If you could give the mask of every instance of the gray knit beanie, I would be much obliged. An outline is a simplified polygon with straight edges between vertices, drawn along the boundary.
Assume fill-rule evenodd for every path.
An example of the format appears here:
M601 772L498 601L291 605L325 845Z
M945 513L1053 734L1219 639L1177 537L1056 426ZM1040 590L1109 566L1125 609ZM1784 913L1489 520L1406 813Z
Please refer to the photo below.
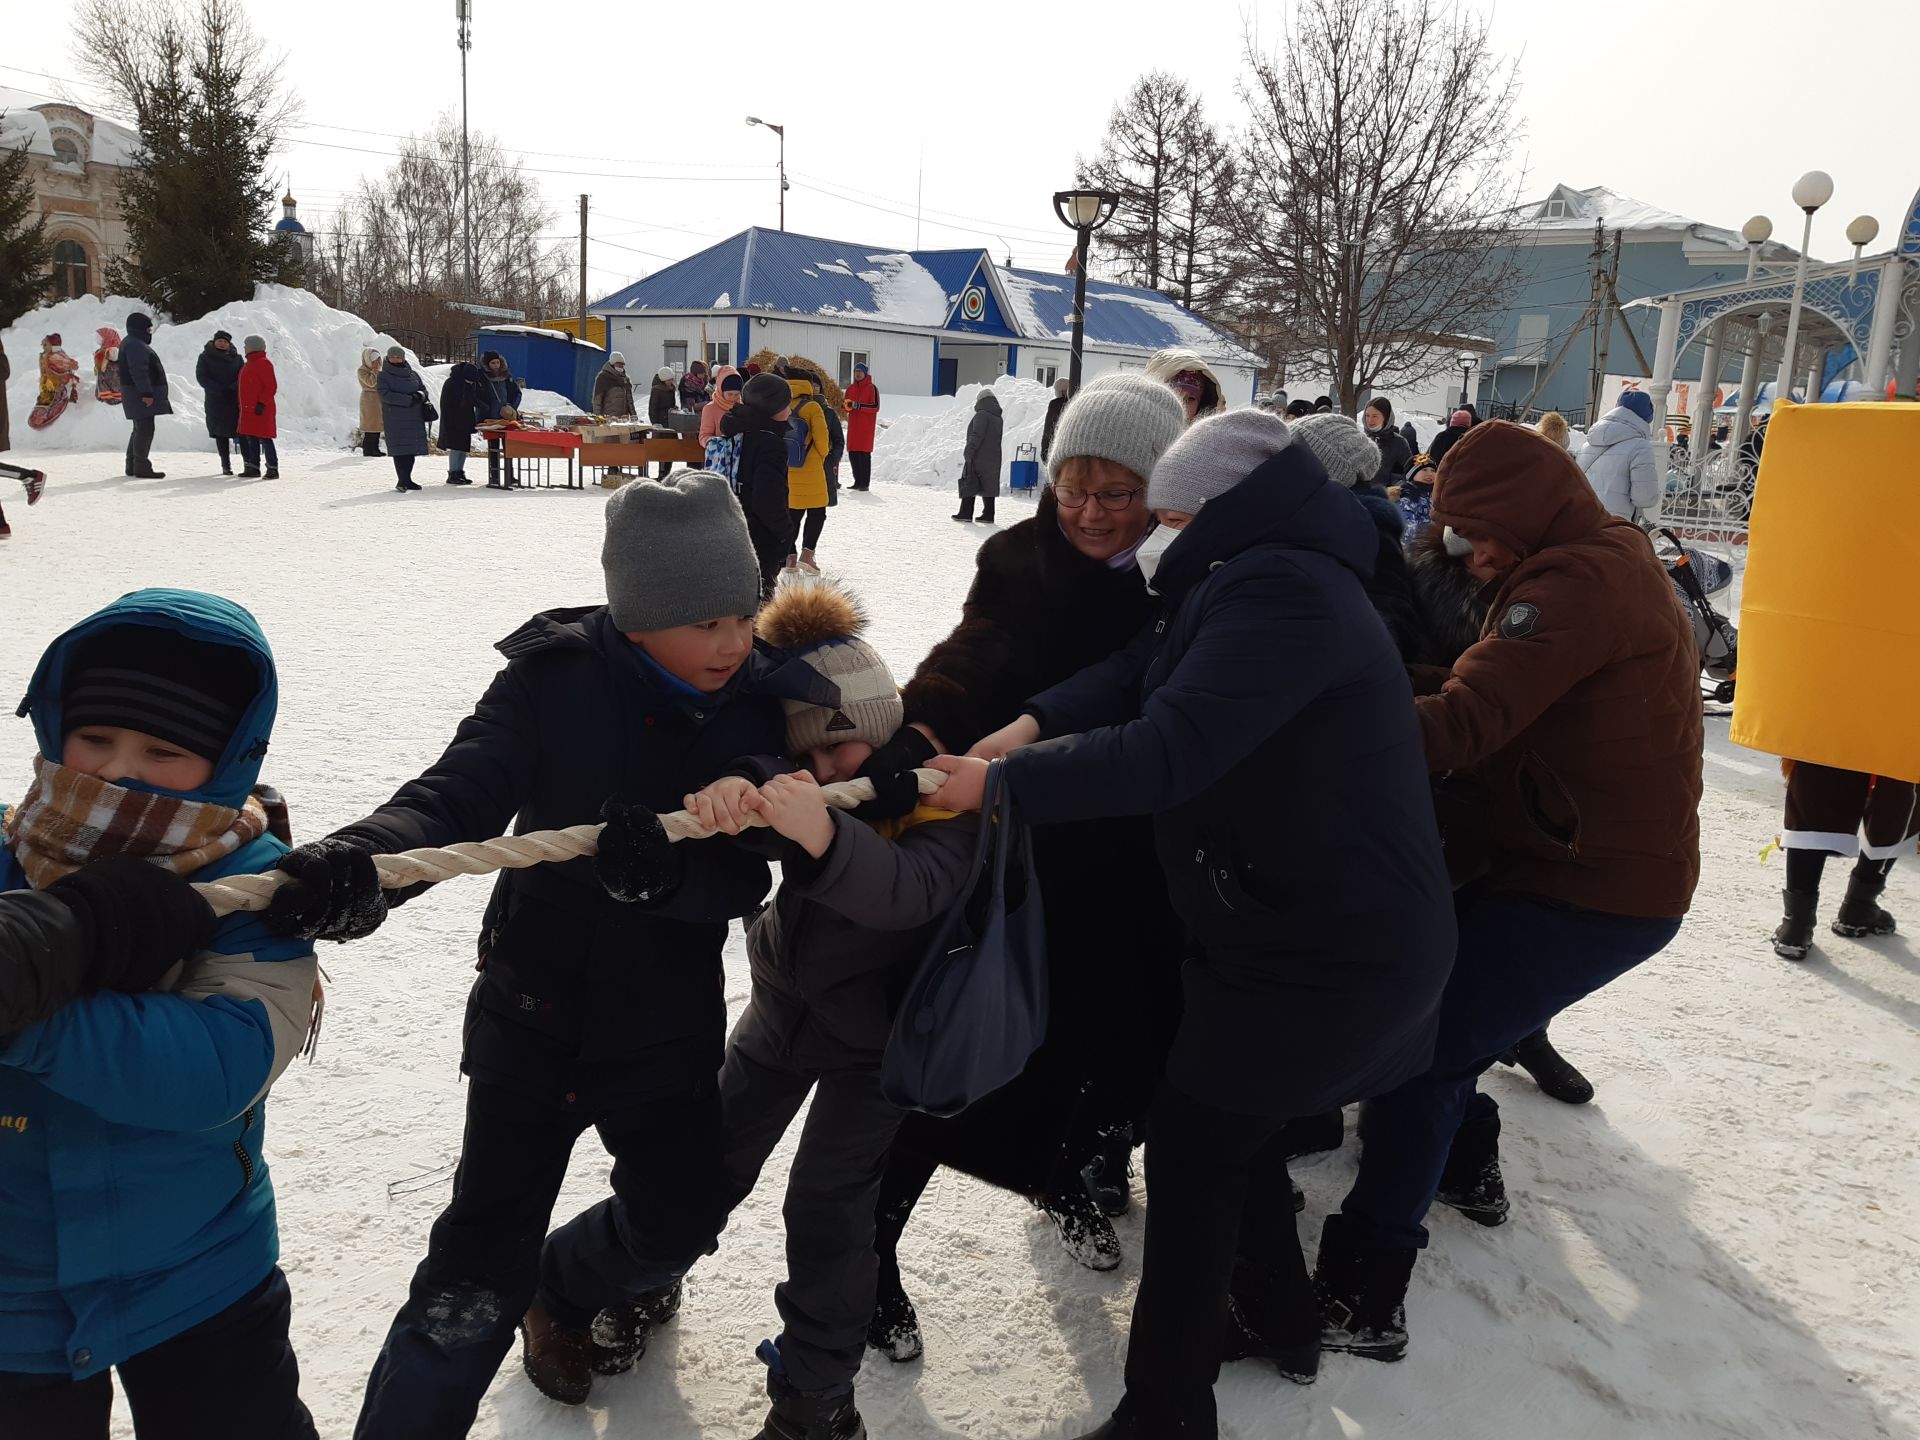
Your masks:
M1349 488L1372 479L1379 471L1382 461L1380 447L1351 419L1340 414L1321 412L1300 419L1293 427L1294 437L1317 457L1332 480Z
M622 632L654 631L723 618L753 616L760 598L760 573L743 514L727 479L711 471L695 470L675 473L665 480L637 479L621 487L607 501L602 561L611 619Z
M266 343L263 337L256 335L249 335L244 338L243 346L244 352L248 354L259 352L264 353L266 349Z
M1150 477L1161 457L1182 433L1187 423L1181 401L1168 387L1139 374L1107 373L1086 384L1068 403L1060 417L1049 456L1050 474L1067 459L1084 456L1112 461L1143 479Z
M1291 442L1288 424L1270 413L1244 407L1197 421L1173 442L1151 474L1147 497L1150 508L1197 514L1207 501L1226 493L1264 463L1287 448Z

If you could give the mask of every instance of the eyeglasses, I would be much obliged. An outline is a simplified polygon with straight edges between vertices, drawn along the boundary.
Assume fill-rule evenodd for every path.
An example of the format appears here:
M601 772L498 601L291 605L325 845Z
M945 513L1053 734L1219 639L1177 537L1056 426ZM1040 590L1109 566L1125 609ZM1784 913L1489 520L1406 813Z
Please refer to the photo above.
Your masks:
M1143 492L1141 488L1118 488L1091 493L1077 490L1063 489L1056 485L1052 487L1057 504L1064 509L1077 512L1085 507L1089 499L1097 500L1100 508L1108 512L1119 512L1128 509Z
M1205 381L1203 377L1191 371L1182 371L1174 377L1169 386L1178 393L1195 398L1203 397L1205 390Z

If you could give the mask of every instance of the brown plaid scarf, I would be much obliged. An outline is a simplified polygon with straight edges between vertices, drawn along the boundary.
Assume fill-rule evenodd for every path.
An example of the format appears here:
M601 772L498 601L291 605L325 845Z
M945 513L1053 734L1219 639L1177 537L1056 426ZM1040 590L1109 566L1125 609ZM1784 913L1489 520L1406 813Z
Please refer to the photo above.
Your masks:
M34 889L42 889L94 859L125 855L151 859L186 877L267 832L270 812L259 796L250 796L240 810L163 795L140 793L82 774L38 755L35 760L35 778L24 801L6 812L3 832Z

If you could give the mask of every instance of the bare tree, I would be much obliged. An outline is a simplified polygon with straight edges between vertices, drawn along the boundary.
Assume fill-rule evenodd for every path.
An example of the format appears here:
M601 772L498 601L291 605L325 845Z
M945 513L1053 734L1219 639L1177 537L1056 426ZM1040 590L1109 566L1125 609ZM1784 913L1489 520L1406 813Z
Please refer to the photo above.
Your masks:
M1180 160L1166 210L1165 290L1186 307L1222 323L1236 311L1246 264L1235 233L1233 211L1238 172L1230 147L1196 103L1178 137Z
M1199 104L1182 79L1158 69L1142 75L1112 111L1100 149L1092 161L1078 165L1078 185L1112 191L1121 198L1112 219L1095 237L1096 256L1126 282L1159 290L1165 280L1170 253L1171 210L1183 163L1183 149Z
M1289 32L1272 55L1247 42L1249 127L1241 146L1236 231L1256 277L1248 286L1248 309L1266 313L1304 346L1304 358L1333 377L1341 411L1352 415L1362 393L1385 375L1412 384L1452 363L1448 337L1473 333L1502 306L1521 273L1508 218L1517 203L1520 176L1505 169L1517 139L1515 66L1493 53L1488 22L1435 0L1304 0Z

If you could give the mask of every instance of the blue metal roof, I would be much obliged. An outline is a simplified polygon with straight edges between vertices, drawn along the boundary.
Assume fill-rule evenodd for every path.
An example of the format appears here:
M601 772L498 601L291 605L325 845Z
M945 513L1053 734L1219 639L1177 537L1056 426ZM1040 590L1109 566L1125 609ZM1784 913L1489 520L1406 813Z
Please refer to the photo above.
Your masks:
M905 252L755 227L718 243L594 303L594 311L649 310L706 312L740 310L818 318L842 318L921 329L987 329L1028 341L1063 341L1071 336L1073 277L997 267L983 248ZM1216 358L1252 359L1236 341L1158 291L1089 280L1086 333L1090 343L1151 351L1179 345ZM962 326L955 310L962 293L978 274L986 281L1001 316Z

